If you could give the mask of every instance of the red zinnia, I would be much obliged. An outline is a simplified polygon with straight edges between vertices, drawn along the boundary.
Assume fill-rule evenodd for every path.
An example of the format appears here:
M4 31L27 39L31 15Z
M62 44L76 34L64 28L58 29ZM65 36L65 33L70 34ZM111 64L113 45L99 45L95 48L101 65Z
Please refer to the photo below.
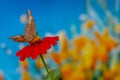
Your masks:
M23 61L26 59L24 58L28 58L32 57L32 59L36 59L37 57L38 56L42 54L46 54L48 49L50 49L52 45L55 46L56 45L58 40L59 40L59 37L58 36L52 37L46 37L41 40L39 36L35 36L37 37L35 38L30 42L29 41L30 45L26 46L22 49L16 53L16 56L20 56L20 60Z

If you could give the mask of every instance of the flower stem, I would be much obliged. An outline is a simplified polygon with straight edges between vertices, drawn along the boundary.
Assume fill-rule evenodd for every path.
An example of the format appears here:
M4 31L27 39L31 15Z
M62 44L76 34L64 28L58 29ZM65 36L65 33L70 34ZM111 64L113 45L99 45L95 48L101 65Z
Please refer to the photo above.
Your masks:
M42 61L45 68L48 75L48 78L51 80L51 77L49 75L49 71L44 59L42 55L40 55L40 57Z

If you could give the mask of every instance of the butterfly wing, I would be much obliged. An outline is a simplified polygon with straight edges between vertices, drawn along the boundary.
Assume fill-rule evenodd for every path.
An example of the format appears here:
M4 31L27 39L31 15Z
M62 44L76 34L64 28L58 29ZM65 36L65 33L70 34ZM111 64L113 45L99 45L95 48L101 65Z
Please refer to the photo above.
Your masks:
M27 12L28 14L28 18L27 16L28 22L25 29L25 39L28 43L29 42L35 37L36 37L36 27L34 22L34 18L33 18L31 13L29 9Z
M23 35L19 36L13 36L9 38L12 39L16 42L26 42L25 37L26 36Z

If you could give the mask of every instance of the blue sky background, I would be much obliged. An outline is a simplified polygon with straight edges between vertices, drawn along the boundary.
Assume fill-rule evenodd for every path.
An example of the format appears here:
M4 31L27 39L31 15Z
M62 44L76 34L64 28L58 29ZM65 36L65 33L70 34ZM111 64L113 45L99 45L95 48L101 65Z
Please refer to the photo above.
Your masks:
M17 35L25 33L24 32L25 25L20 22L20 17L22 14L26 14L26 10L29 9L30 9L34 17L36 23L37 29L38 32L39 30L39 35L43 36L44 38L45 33L49 32L53 34L55 34L60 31L63 30L65 30L67 34L67 35L70 39L72 36L70 28L73 24L75 25L78 33L80 33L80 27L81 21L79 20L79 16L82 14L87 14L86 0L0 0L0 44L4 43L2 42L6 43L7 48L13 49L12 50L12 55L7 56L6 52L7 51L0 48L0 70L4 75L7 80L19 80L17 79L21 76L17 72L16 70L18 66L18 58L16 58L15 53L19 48L18 47L18 43L15 43L7 38L13 35ZM104 22L105 19L105 14L103 10L97 2L97 0L91 0L92 5L94 9L95 9L97 13ZM116 13L115 8L115 0L107 0L108 9L110 10L113 15L117 14ZM119 12L120 14L120 9Z

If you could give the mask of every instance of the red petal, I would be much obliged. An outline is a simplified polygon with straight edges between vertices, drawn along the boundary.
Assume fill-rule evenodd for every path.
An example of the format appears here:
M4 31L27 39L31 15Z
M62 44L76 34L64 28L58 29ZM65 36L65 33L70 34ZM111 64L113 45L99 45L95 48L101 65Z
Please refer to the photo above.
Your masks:
M57 41L59 40L59 36L56 36L52 37L47 37L43 38L43 42L45 40Z
M25 59L25 55L23 54L24 55L20 55L20 61L24 61Z
M34 60L38 57L37 56L34 52L32 55L32 59Z
M30 46L27 46L20 50L16 53L16 56L20 56L20 60L22 60L22 61L26 58L32 57L31 56L33 52L33 46L29 45Z
M34 50L34 47L32 46L27 46L25 50L24 49L25 55L26 58L32 57L31 56L34 52L33 48Z
M41 42L41 43L35 46L36 45L30 45L25 47L16 53L16 56L20 56L20 60L22 61L26 59L25 58L33 57L32 58L32 59L36 59L37 57L38 56L42 54L46 54L48 49L50 49L52 45L54 46L58 43L56 41L60 40L59 39L59 37L57 36L55 37L45 37Z
M59 39L59 37L57 36L55 37L45 37L41 42L39 45L38 44L35 51L38 55L42 54L46 54L48 49L50 49L53 44L54 46L58 43L56 41L60 40Z

